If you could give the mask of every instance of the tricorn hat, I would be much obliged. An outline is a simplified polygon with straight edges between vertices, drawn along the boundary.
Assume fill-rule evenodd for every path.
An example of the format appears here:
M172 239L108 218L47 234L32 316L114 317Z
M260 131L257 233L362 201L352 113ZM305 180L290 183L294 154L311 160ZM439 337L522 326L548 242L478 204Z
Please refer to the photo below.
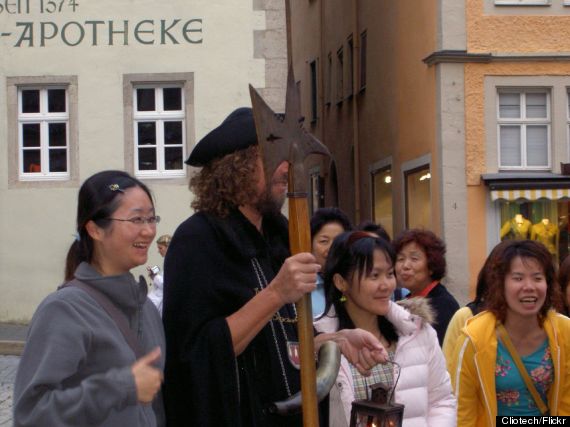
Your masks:
M211 131L201 139L192 151L185 163L191 166L201 167L213 160L257 144L257 138L252 109L247 107L243 107L235 110L216 128Z

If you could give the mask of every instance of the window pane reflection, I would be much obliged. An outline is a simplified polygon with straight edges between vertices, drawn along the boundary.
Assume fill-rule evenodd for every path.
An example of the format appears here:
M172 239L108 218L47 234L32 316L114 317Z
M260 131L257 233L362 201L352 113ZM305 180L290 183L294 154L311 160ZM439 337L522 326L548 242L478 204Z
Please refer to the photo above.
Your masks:
M138 170L157 170L157 162L156 149L152 148L139 148L138 153Z
M40 150L32 150L23 150L23 171L27 173L34 173L41 172L41 161Z
M431 197L430 188L431 176L429 166L410 171L406 175L406 224L407 228L416 228L418 227L431 228Z
M137 111L155 111L155 90L152 88L148 89L137 89Z
M22 100L21 113L40 113L40 90L22 90Z
M66 93L65 89L49 89L48 92L48 112L52 113L55 112L66 112L66 98L65 93Z
M178 145L182 144L182 122L178 121L174 122L164 122L164 139L166 145Z
M374 222L383 226L391 237L393 234L392 201L391 169L384 169L373 174L373 214Z
M165 111L178 111L182 109L182 103L181 88L164 88L163 91L164 106L163 107Z
M49 123L49 146L51 147L58 146L62 147L66 146L66 123Z
M182 147L166 147L165 150L165 169L170 170L178 170L182 169L183 165L182 151Z
M49 166L50 172L67 172L67 149L49 149Z
M23 147L40 147L40 123L34 123L32 124L22 124L23 132L22 139Z
M138 145L156 145L156 122L138 122Z

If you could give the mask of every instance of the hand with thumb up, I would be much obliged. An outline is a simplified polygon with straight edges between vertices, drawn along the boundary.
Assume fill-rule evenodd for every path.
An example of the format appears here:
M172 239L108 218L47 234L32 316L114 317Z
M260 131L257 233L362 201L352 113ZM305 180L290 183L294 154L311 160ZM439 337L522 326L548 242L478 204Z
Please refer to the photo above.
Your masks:
M150 352L140 358L132 365L131 370L135 380L138 401L142 403L150 403L160 388L163 377L163 373L152 365L158 361L161 355L161 351L159 347L156 347Z

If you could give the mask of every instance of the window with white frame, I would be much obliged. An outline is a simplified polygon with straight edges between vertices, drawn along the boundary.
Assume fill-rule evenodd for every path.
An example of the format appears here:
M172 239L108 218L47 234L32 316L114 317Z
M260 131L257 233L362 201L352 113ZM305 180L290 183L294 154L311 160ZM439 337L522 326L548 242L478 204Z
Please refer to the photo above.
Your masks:
M540 5L550 5L551 1L549 0L495 0L495 5L522 6L520 5L526 6L531 5L529 6Z
M19 176L20 180L64 180L69 179L69 106L67 90L67 86L20 86L18 90L18 126Z
M570 147L570 88L568 88L567 91L567 100L566 119L566 125L567 135L568 147Z
M499 89L498 96L498 115L497 119L498 129L497 135L499 151L499 168L503 170L545 170L551 167L550 152L551 148L550 139L551 128L550 93L547 89Z
M172 84L155 85L145 84L134 86L133 98L134 144L135 175L141 177L179 177L185 175L184 164L186 140L185 107L184 93L182 85Z

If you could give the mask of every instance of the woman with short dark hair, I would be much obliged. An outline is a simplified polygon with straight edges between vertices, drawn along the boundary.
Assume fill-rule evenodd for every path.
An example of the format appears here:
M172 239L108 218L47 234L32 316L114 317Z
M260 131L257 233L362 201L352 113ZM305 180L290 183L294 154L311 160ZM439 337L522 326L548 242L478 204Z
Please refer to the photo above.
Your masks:
M395 239L394 246L397 254L395 267L396 275L400 285L412 293L407 297L426 297L437 314L434 326L437 332L440 345L442 345L447 327L453 315L459 308L459 304L440 281L445 276L446 268L445 252L446 253L445 243L431 231L420 229L411 229L403 232Z
M311 252L315 256L317 263L321 266L321 270L317 275L317 287L311 294L313 315L315 318L323 314L325 305L324 284L322 275L329 250L335 238L341 233L352 230L353 226L348 217L342 210L336 207L325 207L317 210L311 218L310 223L312 246Z

